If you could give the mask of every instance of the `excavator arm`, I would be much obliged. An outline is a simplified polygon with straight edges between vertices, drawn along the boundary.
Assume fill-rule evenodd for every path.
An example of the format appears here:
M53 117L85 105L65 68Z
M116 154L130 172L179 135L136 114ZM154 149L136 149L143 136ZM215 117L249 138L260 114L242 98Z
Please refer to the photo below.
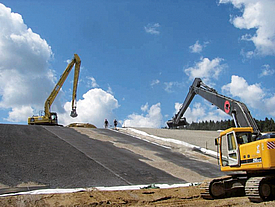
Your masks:
M80 67L81 61L78 55L76 53L75 56L75 66L74 81L73 86L72 103L72 110L70 116L73 117L77 117L76 108L76 100L78 81L79 77Z
M44 105L45 113L46 118L51 116L50 109L50 108L55 99L61 88L68 76L74 65L75 65L74 81L73 86L72 105L71 117L75 117L77 116L76 109L76 94L78 81L80 68L81 61L78 55L74 53L74 57L71 61L67 66L58 82L45 102L45 107Z
M259 134L261 132L260 131L255 121L251 115L250 112L244 103L225 96L220 94L214 89L204 84L200 78L195 78L195 79L189 90L189 92L187 96L178 113L174 116L172 121L174 125L177 125L187 109L193 99L197 94L207 100L232 117L234 121L236 127L252 127L254 132L255 133Z
M72 110L70 115L73 117L77 117L76 108L76 96L78 81L80 69L81 60L77 54L74 54L74 58L71 61L67 66L62 75L49 96L46 100L44 106L44 115L40 116L33 116L28 118L28 124L31 125L57 125L58 123L57 119L57 115L55 112L51 112L50 110L51 106L59 92L64 83L73 67L75 64L74 81L73 85L72 104Z

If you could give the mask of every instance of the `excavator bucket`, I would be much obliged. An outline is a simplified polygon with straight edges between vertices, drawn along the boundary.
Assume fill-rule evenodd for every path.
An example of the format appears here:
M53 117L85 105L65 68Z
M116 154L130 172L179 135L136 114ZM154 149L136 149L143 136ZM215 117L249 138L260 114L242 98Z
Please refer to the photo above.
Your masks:
M76 114L76 109L73 109L71 112L70 116L74 118L78 116L77 112Z
M173 120L168 120L167 123L168 127L172 129L179 128L184 128L184 126L188 125L188 122L187 122L185 117L181 118L179 122L178 123L177 125Z

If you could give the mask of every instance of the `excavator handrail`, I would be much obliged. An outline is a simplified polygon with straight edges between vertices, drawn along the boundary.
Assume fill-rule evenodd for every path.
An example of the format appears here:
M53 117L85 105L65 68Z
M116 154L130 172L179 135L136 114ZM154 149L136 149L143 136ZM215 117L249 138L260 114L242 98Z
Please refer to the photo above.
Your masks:
M81 61L78 55L74 53L74 57L71 61L67 66L63 73L58 82L55 86L51 93L45 102L44 108L45 110L45 115L46 117L50 117L51 115L50 108L52 104L59 92L74 65L75 65L74 81L73 86L72 105L72 110L71 115L72 117L76 117L77 116L76 111L76 94L78 81L81 62Z
M180 109L177 114L173 117L173 122L176 126L177 125L190 104L193 99L195 95L199 95L210 102L229 115L233 118L236 127L252 127L255 134L260 134L260 131L254 119L251 115L250 112L245 104L241 102L236 100L220 94L214 89L208 86L204 83L202 81L200 78L195 78L195 79L189 90L189 92L186 97Z

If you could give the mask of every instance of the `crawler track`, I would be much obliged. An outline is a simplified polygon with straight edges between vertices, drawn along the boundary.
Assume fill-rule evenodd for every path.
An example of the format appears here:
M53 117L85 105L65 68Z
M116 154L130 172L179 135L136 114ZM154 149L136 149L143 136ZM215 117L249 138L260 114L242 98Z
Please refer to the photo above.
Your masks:
M242 196L245 194L244 191L244 187L246 180L246 176L241 174L241 175L224 176L219 178L213 179L209 179L204 182L200 185L201 193L201 197L207 199L217 199L235 196Z
M221 178L211 179L205 180L200 186L201 193L201 197L205 199L216 199L246 195L251 202L257 202L270 201L275 199L275 175L269 175L258 177L254 176L250 177L244 174L236 174L236 175L220 177Z
M248 197L250 201L255 202L260 202L264 201L273 200L274 198L274 184L275 176L265 176L261 177L252 177L246 181L245 192Z

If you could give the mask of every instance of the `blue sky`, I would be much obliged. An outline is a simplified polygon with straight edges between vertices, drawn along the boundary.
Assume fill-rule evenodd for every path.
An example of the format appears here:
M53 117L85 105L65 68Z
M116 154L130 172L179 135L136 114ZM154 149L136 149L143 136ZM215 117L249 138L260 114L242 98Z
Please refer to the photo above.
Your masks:
M26 124L28 117L43 110L44 102L67 65L68 62L76 52L82 60L78 94L78 117L74 119L69 117L72 83L72 75L70 75L54 103L52 110L58 112L60 123L65 124L72 122L89 122L101 127L105 118L111 120L115 118L126 126L162 127L174 114L184 100L195 77L200 77L207 84L215 88L218 92L244 102L249 108L253 116L258 119L275 116L275 89L273 84L275 69L275 0L218 0L150 1L146 0L134 1L121 0L113 1L95 1L27 0L4 1L0 2L0 79L2 83L0 87L0 123L19 123ZM230 118L199 97L195 97L185 115L188 121L217 120Z

